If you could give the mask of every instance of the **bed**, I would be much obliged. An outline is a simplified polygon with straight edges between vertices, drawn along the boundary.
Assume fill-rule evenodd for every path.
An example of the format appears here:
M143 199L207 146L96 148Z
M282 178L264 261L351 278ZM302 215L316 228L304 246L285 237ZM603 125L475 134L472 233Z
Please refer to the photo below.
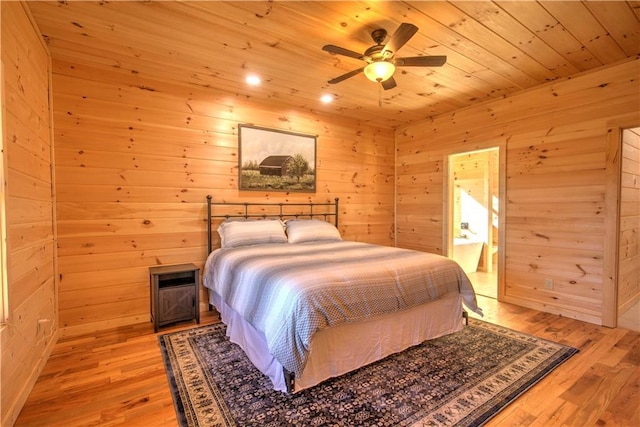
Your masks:
M341 375L427 340L458 331L464 326L465 307L481 315L471 283L460 266L452 260L435 254L343 240L338 229L338 199L330 203L291 204L269 203L215 203L207 197L209 255L205 264L203 282L209 293L209 302L220 314L230 340L240 346L254 365L271 379L274 389L292 393L314 386L329 378ZM219 247L213 250L213 222L218 223ZM268 211L273 206L278 212Z

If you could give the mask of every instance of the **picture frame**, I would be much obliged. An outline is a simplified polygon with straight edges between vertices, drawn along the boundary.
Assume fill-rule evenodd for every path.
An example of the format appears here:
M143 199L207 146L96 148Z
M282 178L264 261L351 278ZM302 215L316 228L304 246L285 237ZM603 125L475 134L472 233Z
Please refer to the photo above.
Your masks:
M238 185L240 191L271 191L316 193L316 158L317 136L244 124L240 124L238 132L239 145L238 166Z

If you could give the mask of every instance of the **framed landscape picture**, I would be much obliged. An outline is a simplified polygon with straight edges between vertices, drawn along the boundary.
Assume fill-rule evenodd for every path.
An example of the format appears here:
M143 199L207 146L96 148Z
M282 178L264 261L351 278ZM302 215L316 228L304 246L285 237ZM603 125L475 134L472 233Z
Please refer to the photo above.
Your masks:
M241 124L239 128L239 190L249 190L299 192L316 192L316 136L277 130Z

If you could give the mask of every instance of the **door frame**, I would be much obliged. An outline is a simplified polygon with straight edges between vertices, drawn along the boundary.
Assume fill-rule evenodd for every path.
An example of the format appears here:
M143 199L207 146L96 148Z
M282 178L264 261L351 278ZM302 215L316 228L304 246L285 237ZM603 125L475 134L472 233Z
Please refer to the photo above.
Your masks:
M499 302L504 300L506 288L505 283L506 239L506 223L505 219L506 207L506 143L500 143L496 144L488 144L485 146L462 151L454 151L444 154L443 164L444 162L443 217L443 255L451 257L453 249L453 228L452 223L454 195L454 190L450 157L462 154L498 149L498 195L499 199L498 208L498 222L499 226L498 245L497 280L497 298Z
M605 182L605 225L603 255L603 287L601 325L608 327L616 328L618 320L618 280L620 240L620 198L621 186L623 133L625 129L636 128L640 127L640 123L635 117L628 120L621 120L609 123L607 131Z

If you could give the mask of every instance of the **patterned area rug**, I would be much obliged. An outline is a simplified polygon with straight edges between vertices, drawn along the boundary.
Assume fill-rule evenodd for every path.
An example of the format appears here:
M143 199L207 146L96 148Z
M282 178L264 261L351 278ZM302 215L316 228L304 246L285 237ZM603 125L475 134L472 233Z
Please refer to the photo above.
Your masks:
M429 341L338 378L328 380L319 385L292 395L272 390L270 380L254 368L240 348L225 337L225 327L222 323L158 336L160 342L180 426L426 426L435 425L478 426L484 423L546 375L579 350L470 318L470 325L458 333Z

